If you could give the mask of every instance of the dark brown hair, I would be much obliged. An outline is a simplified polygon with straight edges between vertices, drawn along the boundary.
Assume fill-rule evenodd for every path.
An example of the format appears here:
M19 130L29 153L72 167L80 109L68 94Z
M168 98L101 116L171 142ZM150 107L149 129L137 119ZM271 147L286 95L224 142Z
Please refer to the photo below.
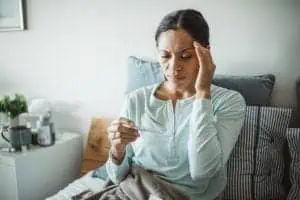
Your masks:
M170 13L163 17L156 31L155 36L156 45L158 45L158 42L160 34L169 30L173 30L182 29L186 31L191 37L202 45L202 46L207 47L209 44L209 27L206 21L203 16L199 11L191 9L186 9L182 10L177 10Z

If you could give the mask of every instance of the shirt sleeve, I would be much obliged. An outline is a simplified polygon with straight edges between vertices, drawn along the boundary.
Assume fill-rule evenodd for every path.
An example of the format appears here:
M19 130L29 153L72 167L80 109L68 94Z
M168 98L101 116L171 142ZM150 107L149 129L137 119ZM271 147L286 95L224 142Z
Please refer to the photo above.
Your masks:
M131 144L126 145L126 149L123 161L119 164L114 163L113 160L111 153L109 153L109 155L108 159L106 163L106 169L108 176L112 181L114 184L118 184L125 178L128 173L131 166L131 160L133 156L133 150ZM130 97L126 96L119 117L124 117L128 119L130 119L130 114L129 110L130 110L129 98Z
M219 105L215 105L215 112L213 109L212 100L208 99L196 99L193 104L190 122L191 132L188 142L188 147L189 165L191 177L194 180L204 179L213 177L216 173L224 167L236 142L242 127L244 120L246 107L244 98L238 92L230 92L220 101Z

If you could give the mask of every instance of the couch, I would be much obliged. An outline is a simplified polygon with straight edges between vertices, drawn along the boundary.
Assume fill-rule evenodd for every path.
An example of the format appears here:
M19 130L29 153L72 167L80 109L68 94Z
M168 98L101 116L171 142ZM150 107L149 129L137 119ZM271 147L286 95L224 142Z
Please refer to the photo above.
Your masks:
M295 200L300 199L300 155L300 121L297 116L299 111L297 108L274 107L270 105L270 100L275 80L275 76L270 74L255 76L235 76L215 75L213 84L240 92L246 100L247 106L245 122L237 142L228 161L227 165L228 183L222 195L222 199L227 200L245 200L250 199L254 200L282 199ZM104 180L107 176L104 165L108 157L108 153L110 146L107 136L106 128L113 119L103 118L92 118L81 170L82 175L99 180ZM140 87L161 81L163 77L161 73L157 62L133 57L128 58L128 80L126 93L134 90Z

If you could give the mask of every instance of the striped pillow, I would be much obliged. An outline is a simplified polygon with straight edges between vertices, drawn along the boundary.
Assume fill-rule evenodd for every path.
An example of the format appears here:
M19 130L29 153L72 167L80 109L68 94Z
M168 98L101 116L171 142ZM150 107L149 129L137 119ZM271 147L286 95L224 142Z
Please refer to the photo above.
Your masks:
M293 200L300 199L300 128L291 128L287 129L287 139L290 153L291 157L290 172L290 180L292 185L289 192L287 199L288 200Z
M255 199L257 200L262 199L284 199L285 195L285 191L282 185L282 181L284 174L284 160L282 154L283 145L284 145L286 129L288 125L291 114L291 109L285 108L247 106L245 122L238 140L227 164L228 183L223 195L224 200Z

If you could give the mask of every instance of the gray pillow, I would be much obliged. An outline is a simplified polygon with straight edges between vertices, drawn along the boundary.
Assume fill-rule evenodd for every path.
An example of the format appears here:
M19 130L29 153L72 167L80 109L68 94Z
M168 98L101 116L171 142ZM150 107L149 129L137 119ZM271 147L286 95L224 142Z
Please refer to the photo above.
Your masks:
M282 180L284 175L284 160L282 152L285 141L286 130L291 116L291 109L287 108L264 107L256 106L247 106L245 122L240 135L227 164L228 183L223 195L224 200L255 199L284 199L286 196L285 188L282 184Z
M270 74L255 76L239 76L219 75L215 75L213 82L213 84L229 89L239 91L244 97L247 105L269 105L271 95L275 81L275 76ZM136 89L149 85L163 81L164 79L163 75L160 68L160 64L156 61L147 59L143 59L132 56L128 58L127 69L128 79L126 89L126 94Z
M296 86L295 88L297 100L297 104L296 108L293 113L292 118L290 125L290 128L300 128L300 76L296 81Z
M270 99L272 91L274 86L275 80L275 76L271 74L262 75L256 76L238 76L220 75L216 74L214 77L213 84L229 89L237 91L243 95L246 101L247 106L248 105L258 105L265 106L270 104Z
M289 176L290 176L291 187L288 194L287 200L296 200L300 199L300 128L291 128L287 129L287 139L290 153L291 157L290 172Z

